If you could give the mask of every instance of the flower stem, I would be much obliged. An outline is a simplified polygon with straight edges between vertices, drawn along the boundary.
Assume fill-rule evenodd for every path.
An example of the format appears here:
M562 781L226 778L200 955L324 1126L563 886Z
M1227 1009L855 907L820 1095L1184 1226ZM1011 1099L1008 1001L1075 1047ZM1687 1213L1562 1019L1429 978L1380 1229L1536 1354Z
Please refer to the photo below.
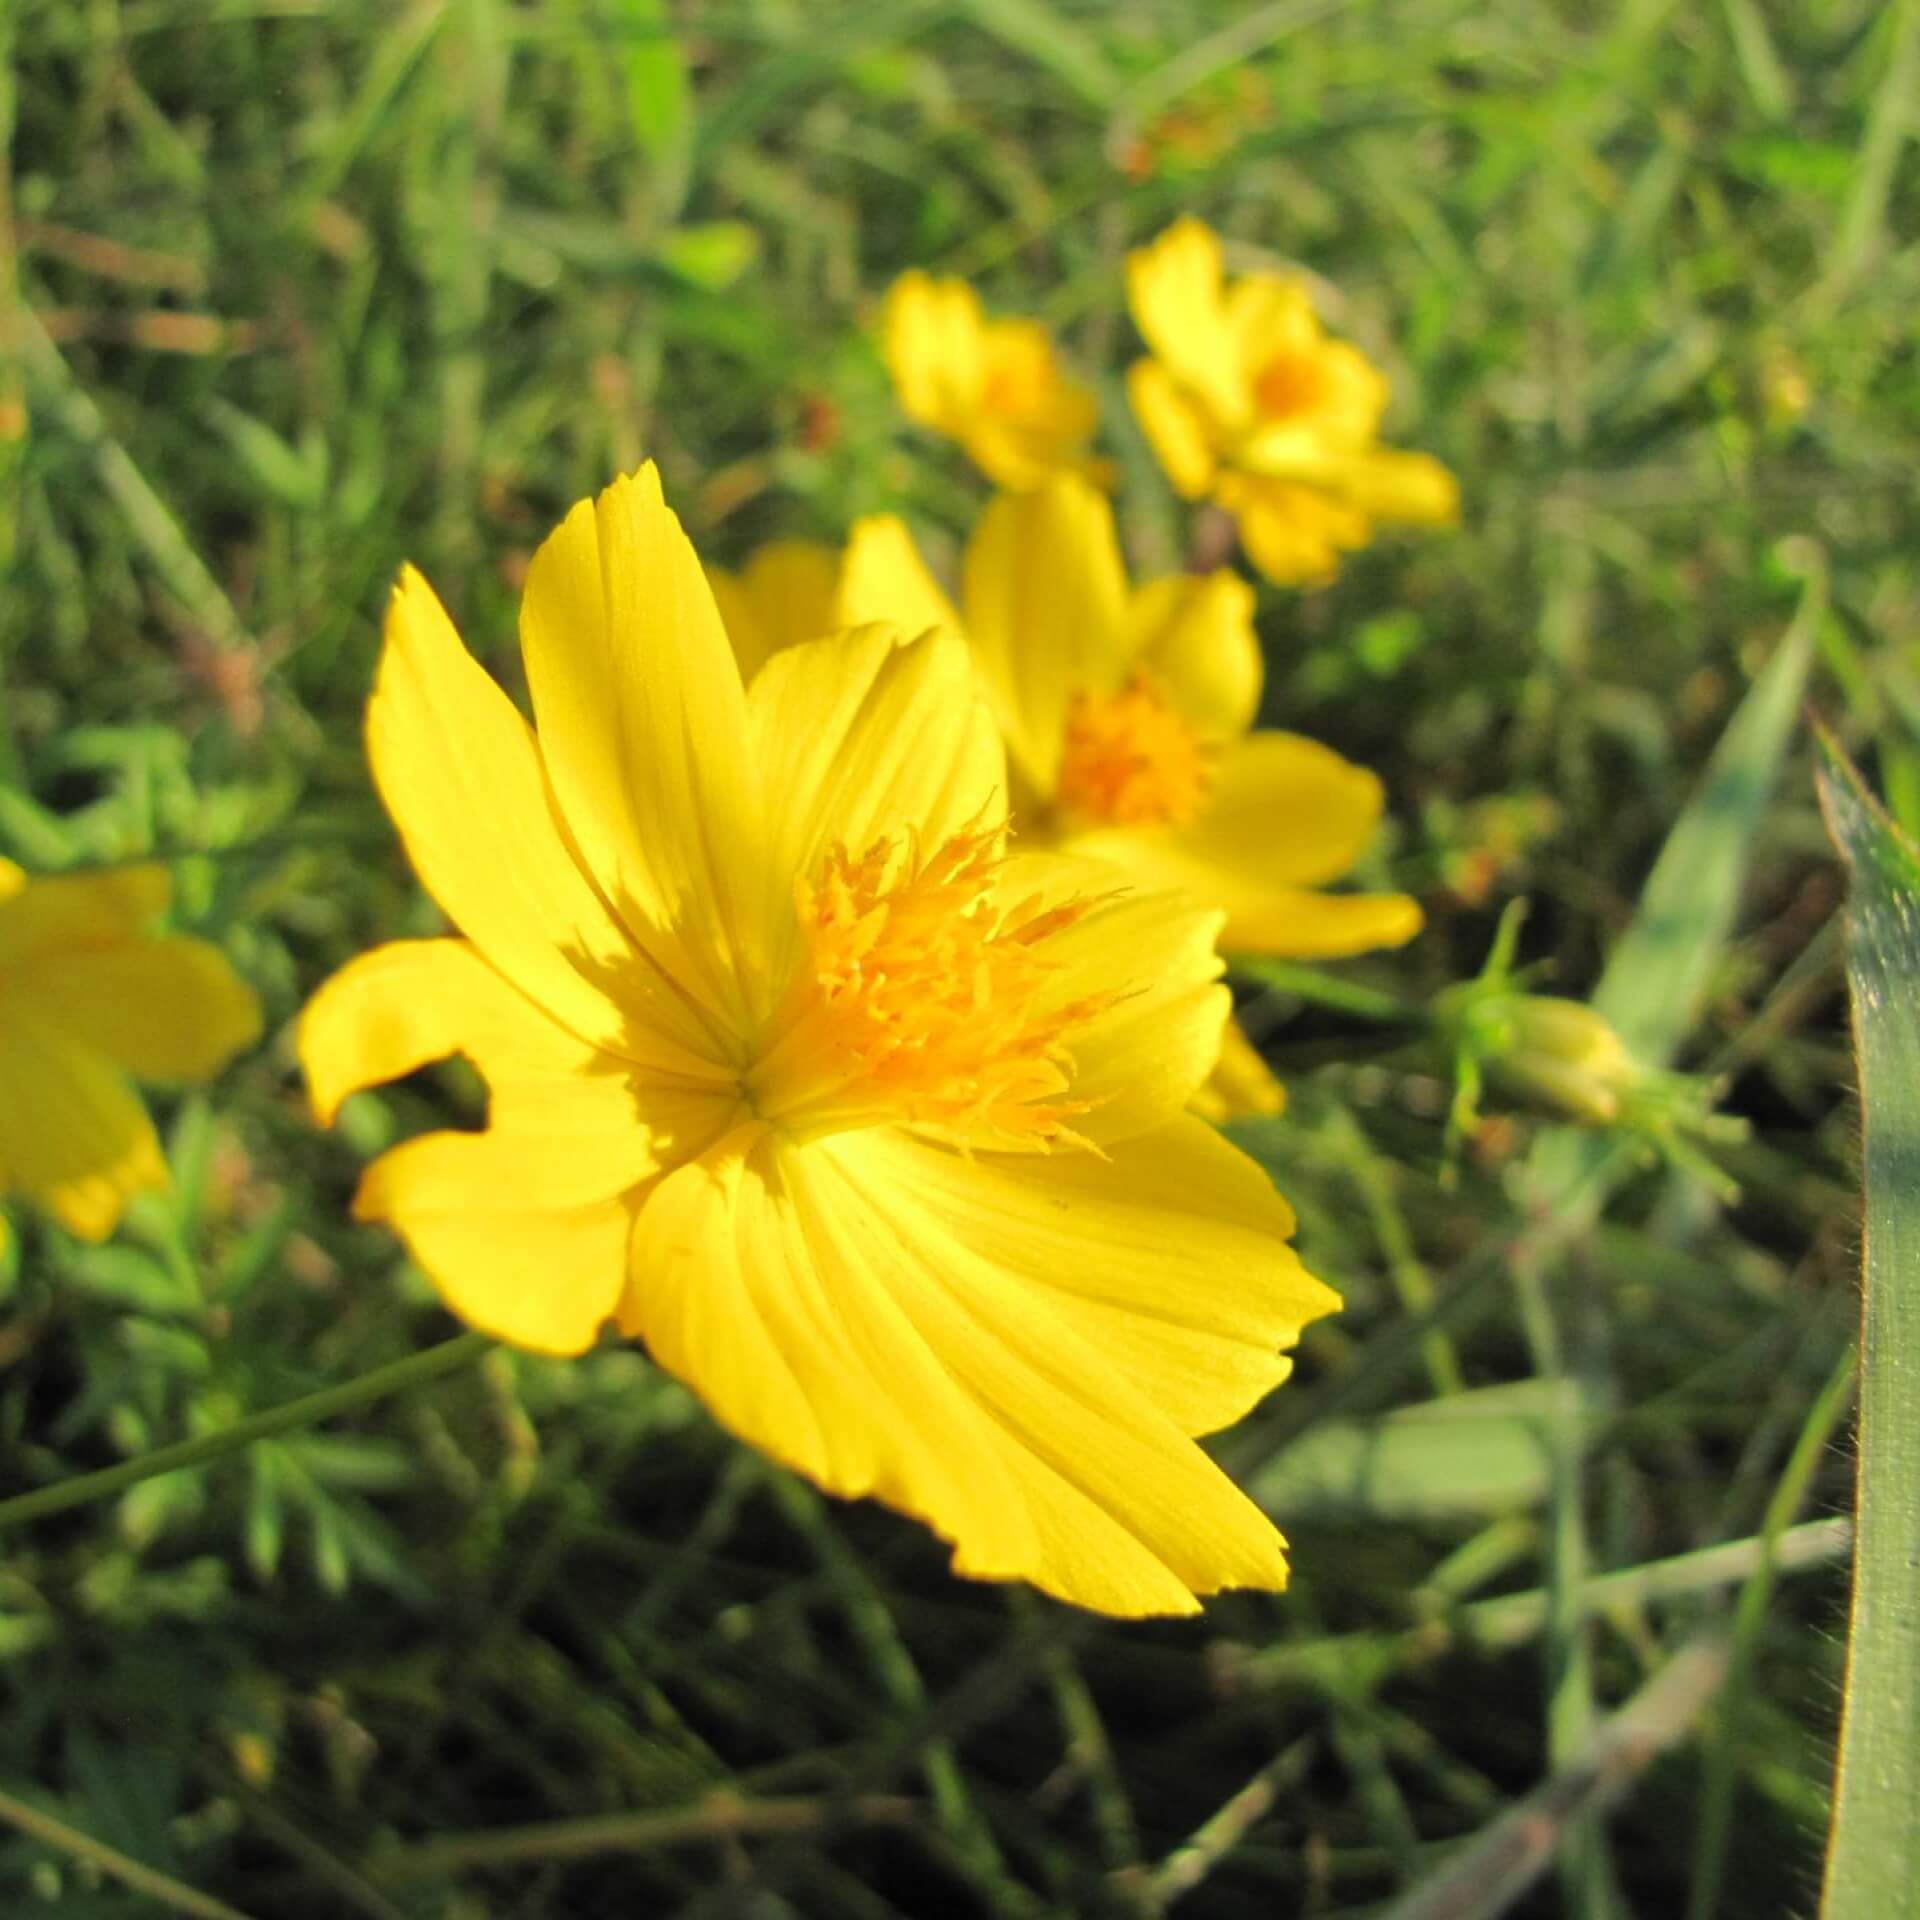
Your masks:
M1430 1027L1435 1016L1423 1006L1308 965L1265 956L1235 954L1228 957L1231 974L1274 992L1293 994L1306 1001L1384 1026L1420 1030Z
M214 1432L154 1450L112 1466L0 1500L0 1530L113 1495L156 1475L209 1463L273 1435L312 1424L444 1375L470 1363L495 1344L485 1333L467 1332L389 1365L244 1418Z
M62 1852L174 1912L194 1916L194 1920L247 1920L247 1915L156 1870L58 1818L6 1794L0 1792L0 1820L40 1844Z

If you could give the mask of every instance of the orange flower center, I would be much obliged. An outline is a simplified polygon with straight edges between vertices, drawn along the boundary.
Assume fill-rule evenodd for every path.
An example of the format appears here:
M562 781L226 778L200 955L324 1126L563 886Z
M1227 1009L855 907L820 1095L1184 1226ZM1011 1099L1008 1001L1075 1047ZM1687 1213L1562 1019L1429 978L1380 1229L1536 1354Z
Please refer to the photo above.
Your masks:
M956 833L924 860L911 836L883 837L857 856L834 844L817 878L797 881L794 897L807 952L772 1041L747 1079L747 1094L761 1116L807 1137L885 1123L913 1125L968 1147L1041 1149L1081 1143L1066 1124L1087 1106L1068 1097L1072 1069L1063 1045L1066 1034L1114 1002L1114 995L1075 1000L1063 996L1050 944L1098 902L1081 898L1050 906L1037 895L1009 896L1004 879L1005 829L995 826Z
M1023 377L1023 370L1001 367L989 374L984 388L983 399L987 412L1005 416L1019 415L1031 410L1038 398L1030 379Z
M1267 420L1283 419L1313 411L1325 399L1326 385L1322 366L1318 356L1283 352L1268 361L1254 382L1254 396L1260 415Z
M1057 787L1059 809L1080 825L1184 824L1196 814L1204 798L1212 772L1210 751L1144 672L1137 672L1122 690L1106 696L1076 694L1067 721Z

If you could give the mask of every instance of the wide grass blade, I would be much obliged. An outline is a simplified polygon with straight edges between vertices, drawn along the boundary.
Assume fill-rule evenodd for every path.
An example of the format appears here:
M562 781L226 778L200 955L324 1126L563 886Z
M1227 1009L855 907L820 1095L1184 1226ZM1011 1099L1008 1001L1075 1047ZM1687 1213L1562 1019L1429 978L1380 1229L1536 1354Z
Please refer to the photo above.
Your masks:
M1920 1257L1920 884L1920 855L1887 820L1851 766L1829 745L1819 787L1829 829L1851 868L1853 887L1848 919L1848 965L1860 1081L1865 1174L1864 1261L1855 1578L1841 1737L1823 1902L1827 1920L1893 1920L1920 1914L1920 1585Z

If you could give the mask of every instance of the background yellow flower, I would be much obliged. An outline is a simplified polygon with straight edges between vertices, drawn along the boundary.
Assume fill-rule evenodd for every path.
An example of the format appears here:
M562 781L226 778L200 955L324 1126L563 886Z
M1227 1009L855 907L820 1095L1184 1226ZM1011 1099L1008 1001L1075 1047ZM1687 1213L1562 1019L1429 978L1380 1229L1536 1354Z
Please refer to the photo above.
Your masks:
M1126 385L1137 416L1176 490L1189 499L1212 497L1235 517L1248 555L1265 576L1282 583L1323 582L1337 573L1340 553L1366 544L1376 522L1447 526L1458 517L1457 488L1450 473L1430 456L1380 447L1376 436L1388 393L1386 380L1354 346L1325 336L1303 286L1274 275L1256 274L1225 282L1218 238L1202 222L1185 216L1150 245L1128 255L1129 304L1151 354L1130 367Z
M466 936L377 948L324 986L302 1019L301 1053L322 1119L351 1091L459 1050L491 1089L487 1130L410 1140L367 1169L357 1211L395 1226L463 1319L539 1351L580 1352L610 1319L699 1392L723 1423L836 1494L872 1494L923 1518L955 1546L954 1566L1121 1614L1191 1611L1206 1591L1284 1582L1283 1542L1191 1439L1232 1421L1285 1376L1301 1325L1337 1304L1286 1246L1293 1219L1257 1167L1183 1110L1215 1059L1227 1008L1209 915L1173 896L1116 892L1103 865L1006 850L1003 752L960 641L870 625L784 650L745 688L700 568L650 469L575 509L533 560L520 625L538 736L467 654L429 587L409 571L395 593L367 729L375 777L423 882Z
M1063 467L1098 475L1106 470L1085 451L1097 424L1097 405L1092 390L1069 378L1060 366L1050 336L1040 322L1018 318L986 319L974 289L959 279L937 279L917 269L900 276L888 293L883 320L885 357L901 407L912 420L958 441L984 473L999 486L1023 490Z
M1341 956L1405 942L1422 924L1418 904L1403 894L1331 894L1321 889L1353 866L1375 831L1384 801L1378 777L1303 735L1253 728L1264 678L1248 586L1229 571L1128 584L1108 502L1087 484L1063 475L1027 496L999 495L983 513L964 551L957 609L931 575L901 520L883 515L859 523L850 542L838 604L846 620L892 619L909 632L937 626L965 635L1007 739L1016 827L1024 840L1114 862L1138 885L1176 888L1225 913L1223 948L1304 958Z
M834 610L838 587L840 555L833 547L808 540L773 541L756 548L739 572L708 566L707 576L745 682L750 682L771 655L798 641L822 637L835 627Z
M90 873L31 878L11 862L0 860L0 1188L20 1189L80 1238L99 1241L112 1231L135 1192L166 1185L167 1170L157 1137L130 1078L167 1082L203 1080L259 1035L258 1001L217 948L202 940L151 932L171 893L170 875L158 865L139 865Z

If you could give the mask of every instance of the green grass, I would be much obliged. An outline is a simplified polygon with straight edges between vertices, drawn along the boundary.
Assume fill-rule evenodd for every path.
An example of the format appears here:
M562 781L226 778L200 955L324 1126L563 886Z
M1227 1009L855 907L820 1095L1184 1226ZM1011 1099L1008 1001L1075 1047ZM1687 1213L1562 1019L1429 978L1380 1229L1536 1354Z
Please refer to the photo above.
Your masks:
M1920 1448L1905 1400L1920 1344L1920 1292L1915 1283L1916 1217L1910 1174L1913 1087L1920 1072L1920 1026L1914 992L1920 969L1920 863L1911 841L1894 830L1845 758L1830 751L1819 788L1830 830L1849 865L1848 963L1864 1115L1865 1265L1861 1333L1861 1464L1857 1495L1857 1538L1846 1695L1824 1894L1826 1912L1920 1913L1920 1847L1909 1812L1920 1785L1911 1728L1920 1703L1920 1635L1911 1576L1920 1548Z
M1549 1809L1565 1843L1505 1912L1573 1919L1800 1915L1816 1904L1846 1632L1846 1354L1855 1319L1857 1165L1832 864L1784 681L1795 676L1910 829L1920 828L1920 424L1914 0L1278 4L576 0L14 0L0 15L12 251L0 281L0 851L35 869L158 853L177 862L183 919L223 940L268 1001L270 1041L209 1091L162 1106L178 1187L94 1251L26 1218L0 1285L0 1494L99 1469L402 1359L452 1331L386 1234L349 1224L344 1203L370 1150L475 1105L451 1069L355 1102L337 1135L308 1124L287 1025L314 984L370 941L433 927L369 786L358 731L387 583L412 558L510 685L519 572L565 506L648 454L711 557L898 507L949 549L980 493L955 452L901 428L869 335L878 293L907 264L969 273L997 308L1044 313L1102 384L1135 570L1176 564L1184 525L1123 409L1123 253L1190 208L1253 258L1297 260L1395 381L1393 435L1452 464L1467 502L1458 535L1381 542L1323 594L1265 596L1269 721L1315 733L1383 773L1397 818L1367 877L1420 893L1431 930L1407 952L1260 990L1248 1013L1293 1092L1288 1115L1243 1134L1301 1212L1301 1246L1349 1304L1310 1334L1298 1379L1219 1445L1294 1540L1292 1593L1221 1600L1198 1623L1123 1627L945 1576L941 1550L911 1522L822 1499L744 1454L631 1349L559 1366L504 1354L338 1421L17 1529L0 1564L0 1905L72 1915L775 1915L1420 1914L1464 1875L1477 1912L1501 1910L1503 1815ZM1503 1115L1442 1178L1447 1086L1372 1017L1474 973L1512 896L1532 899L1522 954L1575 996L1606 979L1646 1046L1730 1081L1737 1202L1689 1172ZM1619 1736L1626 1702L1660 1717L1657 1758Z

